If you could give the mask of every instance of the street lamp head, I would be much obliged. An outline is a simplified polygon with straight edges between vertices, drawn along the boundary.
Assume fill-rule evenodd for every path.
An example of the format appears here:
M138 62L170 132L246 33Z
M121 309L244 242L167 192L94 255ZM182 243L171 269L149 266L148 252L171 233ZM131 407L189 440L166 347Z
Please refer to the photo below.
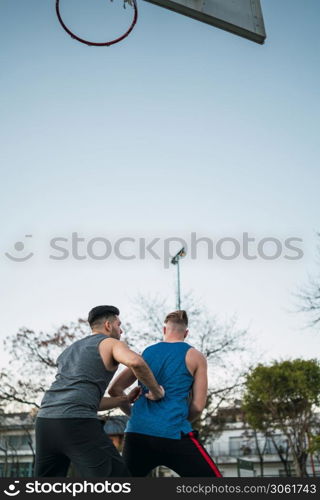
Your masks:
M181 248L179 252L171 259L171 264L175 265L178 264L180 258L182 258L186 256L186 251L184 247L182 248Z

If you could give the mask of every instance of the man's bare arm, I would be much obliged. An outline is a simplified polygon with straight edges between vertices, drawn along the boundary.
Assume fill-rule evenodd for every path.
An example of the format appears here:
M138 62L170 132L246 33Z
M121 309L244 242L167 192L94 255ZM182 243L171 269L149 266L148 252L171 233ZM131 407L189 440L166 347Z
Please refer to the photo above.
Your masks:
M157 382L149 367L140 355L129 349L127 345L120 341L110 338L101 342L99 351L106 367L110 361L110 357L118 363L124 364L126 366L131 369L134 374L144 385L148 387L152 396L152 399L157 400L164 397L164 390Z
M103 397L100 402L99 409L98 411L105 411L116 408L125 403L128 403L128 399L126 395L121 396L111 397Z
M138 387L133 388L127 395L124 393L120 395L116 396L108 397L103 397L100 402L99 411L104 411L112 409L118 407L126 414L130 417L131 411L131 404L135 402L139 397L141 393L141 389Z
M194 365L194 370L193 374L194 378L191 401L189 407L189 411L188 420L192 422L198 418L201 414L206 405L208 385L207 376L207 363L205 358L199 351L193 350L196 352L190 353L193 359L191 361Z
M126 388L130 387L137 379L137 378L134 374L130 368L126 368L113 380L112 380L111 384L108 389L109 395L113 397L122 396L126 396L125 392L124 392ZM126 415L131 416L131 404L125 403L121 403L120 408ZM140 387L135 387L135 390L138 390L140 396L141 391Z
M120 396L124 394L124 390L132 385L137 379L136 375L133 372L130 368L125 368L111 383L108 389L110 396Z
M137 380L137 376L133 372L131 369L126 369L120 373L118 377L113 381L109 389L109 394L113 396L117 396L124 395L124 390L131 385ZM152 401L159 399L155 398L153 393L150 389L149 392L145 393L143 396Z

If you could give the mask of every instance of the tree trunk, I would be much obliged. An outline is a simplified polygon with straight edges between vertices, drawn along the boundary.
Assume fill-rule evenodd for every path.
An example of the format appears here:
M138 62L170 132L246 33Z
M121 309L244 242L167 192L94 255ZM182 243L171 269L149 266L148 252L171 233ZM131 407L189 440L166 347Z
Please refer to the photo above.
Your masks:
M266 440L267 438L265 436L265 444L263 450L264 451L261 451L257 435L257 431L255 429L254 431L254 435L256 447L257 452L258 452L260 464L260 473L261 477L264 477L264 459L263 457L266 446Z
M294 459L297 476L302 478L309 477L309 475L307 471L307 466L306 466L308 454L306 453L301 453L301 455L297 456L295 454Z
M271 434L270 436L274 446L283 465L284 466L287 477L291 477L291 469L290 465L288 461L288 454L289 448L287 443L286 455L286 458L284 457L282 449L281 448L283 447L279 447L275 440L273 435Z
M261 477L264 477L264 461L262 457L260 459L260 471Z

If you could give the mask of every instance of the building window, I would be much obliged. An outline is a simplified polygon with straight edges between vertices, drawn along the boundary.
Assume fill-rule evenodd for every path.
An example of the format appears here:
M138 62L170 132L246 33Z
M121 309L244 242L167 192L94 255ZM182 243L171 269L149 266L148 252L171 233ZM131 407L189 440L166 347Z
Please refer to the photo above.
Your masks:
M242 438L240 437L230 437L229 440L229 455L232 456L236 457L241 455L242 454L241 450Z
M277 451L272 439L269 437L259 437L258 444L259 442L259 450L257 449L256 443L253 437L249 436L250 437L237 436L239 437L229 437L229 455L235 457L239 457L253 455L259 455L258 450L264 455L277 455ZM288 444L286 439L281 435L275 435L274 438L275 443L282 453L286 453Z
M32 475L32 464L30 463L19 463L15 464L11 464L10 463L11 467L9 467L9 477L31 477Z
M6 463L8 464L1 463L0 466L0 477L9 477L13 478L20 477L32 477L32 463L26 463L23 462L19 463Z
M288 450L288 441L284 436L280 435L277 435L273 437L277 447L282 454L286 454ZM269 436L267 439L266 454L278 454L278 452L273 442Z
M256 452L254 443L252 440L244 439L242 438L244 437L230 437L229 440L229 455L234 457L247 456L253 455Z
M31 437L26 434L19 434L15 435L10 435L2 436L1 443L2 447L6 449L7 451L14 450L23 450L30 449L29 442L31 438Z

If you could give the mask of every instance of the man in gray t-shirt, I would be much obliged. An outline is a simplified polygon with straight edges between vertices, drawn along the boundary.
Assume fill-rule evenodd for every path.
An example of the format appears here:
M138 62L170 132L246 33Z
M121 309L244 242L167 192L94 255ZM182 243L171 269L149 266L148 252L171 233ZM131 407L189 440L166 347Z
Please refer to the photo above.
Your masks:
M164 395L164 390L156 381L148 366L141 356L130 350L120 339L122 331L118 308L112 306L97 306L90 311L88 318L92 331L91 335L75 342L63 351L57 360L58 370L55 380L44 396L36 421L36 454L35 477L65 477L71 461L75 466L79 477L124 477L130 474L117 450L104 432L96 412L119 407L126 411L130 405L139 395L140 389L136 388L126 396L112 397L104 397L105 392L120 363L132 369L138 379L150 389L146 396L151 400L161 399Z

